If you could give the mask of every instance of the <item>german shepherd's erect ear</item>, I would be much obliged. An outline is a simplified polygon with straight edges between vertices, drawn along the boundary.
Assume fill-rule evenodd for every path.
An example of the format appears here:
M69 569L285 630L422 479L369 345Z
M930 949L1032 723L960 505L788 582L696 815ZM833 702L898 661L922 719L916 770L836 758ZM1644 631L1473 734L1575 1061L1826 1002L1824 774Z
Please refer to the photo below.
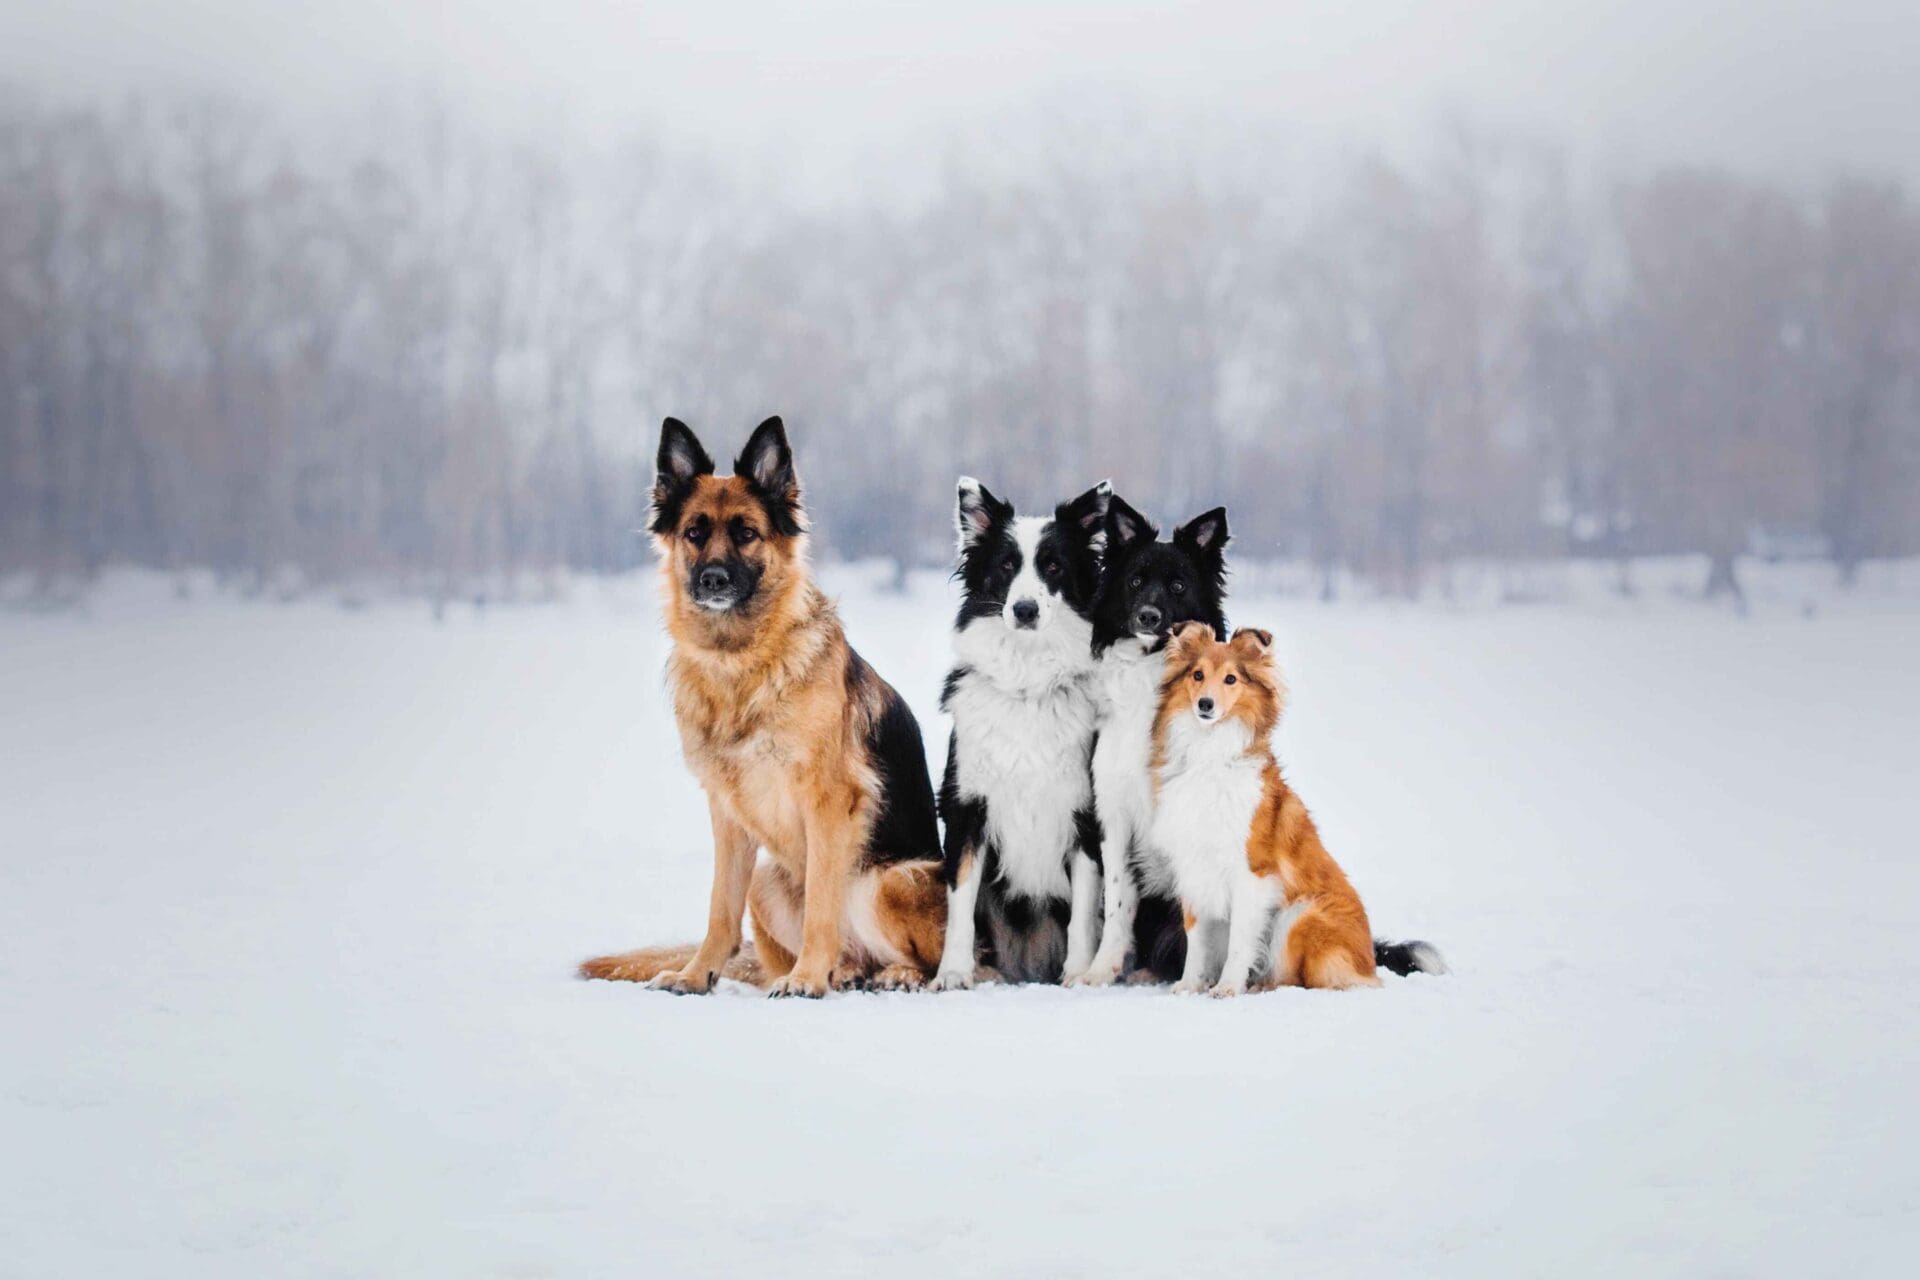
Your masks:
M779 533L788 537L799 536L805 528L800 499L800 489L782 419L778 415L761 422L734 463L734 475L745 479L766 507L769 521Z
M649 531L660 536L670 533L677 525L682 507L700 477L715 472L713 460L689 427L676 418L667 417L663 424L656 464L656 477L648 526Z

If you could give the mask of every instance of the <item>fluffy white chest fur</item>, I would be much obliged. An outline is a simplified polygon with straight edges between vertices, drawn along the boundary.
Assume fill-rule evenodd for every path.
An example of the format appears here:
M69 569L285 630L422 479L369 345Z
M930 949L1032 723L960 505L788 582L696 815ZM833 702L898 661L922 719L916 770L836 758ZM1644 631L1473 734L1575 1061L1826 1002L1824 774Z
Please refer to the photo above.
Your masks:
M1247 873L1247 840L1262 793L1262 761L1247 754L1249 729L1236 720L1207 726L1186 712L1169 724L1166 761L1150 828L1150 839L1165 860L1179 898L1200 916L1226 918L1236 881Z
M1146 653L1140 642L1126 638L1110 648L1100 661L1097 685L1099 696L1099 737L1093 756L1094 789L1100 821L1110 834L1145 834L1153 806L1150 771L1151 737L1165 661L1159 653Z
M962 794L986 801L988 834L998 852L1000 877L1025 897L1068 898L1070 893L1068 858L1076 837L1074 814L1092 802L1087 752L1094 725L1094 694L1091 686L1090 629L1083 620L1062 609L1040 633L1010 632L998 618L977 619L956 636L955 653L968 672L961 676L946 704L953 718L958 764L956 782Z

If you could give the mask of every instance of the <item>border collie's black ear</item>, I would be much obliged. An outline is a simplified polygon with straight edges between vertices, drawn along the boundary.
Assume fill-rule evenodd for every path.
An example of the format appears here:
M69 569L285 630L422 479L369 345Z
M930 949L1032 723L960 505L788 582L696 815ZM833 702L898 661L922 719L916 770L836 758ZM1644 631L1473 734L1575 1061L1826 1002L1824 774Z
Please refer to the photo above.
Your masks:
M1217 559L1222 556L1229 537L1226 508L1217 507L1194 518L1176 529L1173 535L1173 542L1186 544L1199 551Z
M1110 482L1103 480L1091 489L1056 508L1055 516L1056 522L1073 530L1090 546L1097 547L1104 545L1106 515L1112 494Z
M1141 541L1152 542L1159 532L1146 518L1117 495L1111 495L1108 501L1106 527L1107 533L1106 544L1109 554L1119 552Z
M1012 506L998 498L978 480L970 476L961 476L957 482L956 513L957 549L962 555L997 522L1010 518L1013 514Z
M714 473L714 463L691 429L677 418L667 417L663 423L656 463L656 476L648 527L655 534L669 533L677 522L680 508L698 476Z
M734 474L747 480L764 501L771 521L778 532L789 537L800 535L804 528L800 518L800 489L782 419L777 415L768 418L757 427L734 463Z

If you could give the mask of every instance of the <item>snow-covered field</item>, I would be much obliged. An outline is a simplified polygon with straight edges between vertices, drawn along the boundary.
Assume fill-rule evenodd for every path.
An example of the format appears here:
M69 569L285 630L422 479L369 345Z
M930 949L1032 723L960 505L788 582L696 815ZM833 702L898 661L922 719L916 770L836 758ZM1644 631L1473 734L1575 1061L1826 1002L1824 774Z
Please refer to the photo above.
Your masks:
M1648 592L1635 605L1574 597L1529 608L1401 607L1262 597L1251 573L1234 602L1235 621L1272 626L1295 693L1280 751L1383 933L1437 940L1457 972L1350 994L1285 992L1225 1003L1146 990L1008 989L768 1003L739 988L696 1000L573 979L574 962L598 951L697 935L709 866L703 805L678 758L658 679L663 646L643 581L576 587L565 604L429 615L424 607L177 601L157 578L115 577L80 614L0 613L0 1267L14 1276L1341 1275L1901 1275L1920 1251L1920 839L1920 594L1834 595L1763 579L1748 619ZM890 596L847 569L833 575L855 643L915 704L939 766L947 597L935 578Z

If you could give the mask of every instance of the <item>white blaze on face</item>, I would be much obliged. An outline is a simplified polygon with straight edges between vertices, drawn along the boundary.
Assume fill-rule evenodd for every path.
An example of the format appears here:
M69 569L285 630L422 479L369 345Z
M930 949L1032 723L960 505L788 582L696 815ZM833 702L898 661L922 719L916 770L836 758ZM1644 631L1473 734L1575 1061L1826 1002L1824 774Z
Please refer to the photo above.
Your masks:
M1021 565L1008 590L1002 613L1003 620L1009 628L1020 628L1015 610L1025 602L1034 605L1038 612L1031 629L1044 631L1052 617L1057 597L1048 586L1039 569L1040 540L1050 521L1045 517L1025 516L1015 519L1009 531L1020 553Z

